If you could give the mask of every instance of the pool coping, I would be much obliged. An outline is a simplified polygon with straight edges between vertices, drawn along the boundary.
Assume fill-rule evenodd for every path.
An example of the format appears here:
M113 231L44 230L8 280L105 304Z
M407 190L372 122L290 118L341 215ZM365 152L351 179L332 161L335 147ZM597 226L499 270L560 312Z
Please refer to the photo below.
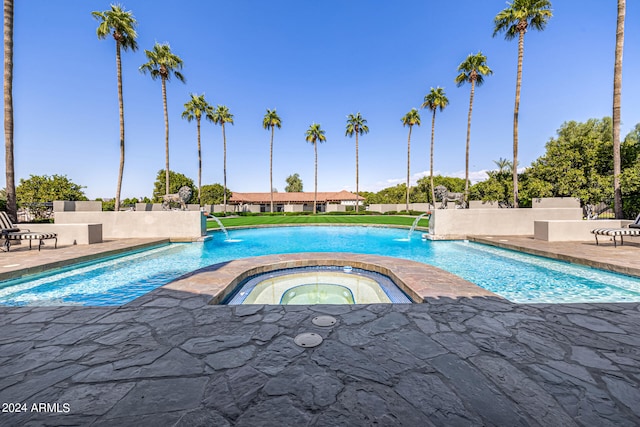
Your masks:
M469 241L551 259L567 262L578 265L590 267L634 277L640 279L640 263L636 261L637 266L632 265L627 256L629 251L638 252L638 246L628 243L619 249L604 245L599 246L586 242L555 242L537 241L531 236L467 236ZM579 246L582 251L578 256L575 246ZM612 259L612 249L616 249L613 253ZM636 254L633 259L638 259Z
M287 268L330 265L339 266L350 266L372 271L389 276L414 303L421 303L428 299L490 297L504 299L500 296L439 268L413 261L385 256L349 253L318 252L320 253L297 253L270 255L238 259L213 265L199 269L178 278L151 292L169 290L201 295L209 298L209 304L218 304L236 288L243 280L254 275Z
M26 267L13 269L0 272L0 281L19 279L26 276L48 273L53 270L93 261L101 261L109 257L120 255L126 255L135 252L161 246L167 245L171 243L170 239L166 238L164 239L154 239L130 244L124 239L104 243L109 243L122 244L122 246L103 250L83 255L57 259L53 261L37 263ZM62 256L65 248L60 248L55 250ZM77 246L72 246L71 248L77 248ZM101 245L97 243L95 246Z

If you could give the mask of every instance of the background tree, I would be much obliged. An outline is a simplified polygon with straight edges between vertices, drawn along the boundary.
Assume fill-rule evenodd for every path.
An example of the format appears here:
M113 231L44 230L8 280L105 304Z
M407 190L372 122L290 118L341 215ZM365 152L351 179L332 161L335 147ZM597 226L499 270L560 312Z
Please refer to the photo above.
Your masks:
M406 211L409 212L409 206L410 180L410 142L412 130L412 126L416 125L420 126L421 122L419 113L417 109L414 108L404 116L401 120L404 127L409 126L408 139L407 173L406 192Z
M4 0L3 14L4 18L4 109L5 156L6 180L5 195L6 193L6 207L7 213L13 222L17 222L17 205L15 181L14 156L14 139L13 94L12 90L13 78L13 28L14 4L13 0Z
M16 189L17 200L21 207L28 209L36 219L41 219L48 210L50 209L43 204L57 200L76 201L87 199L82 189L87 188L74 183L64 175L55 175L51 176L45 175L30 175L29 179L21 179Z
M201 120L203 113L206 119L213 122L213 107L204 99L204 94L200 95L192 94L190 101L184 104L185 110L182 114L182 118L190 122L195 118L197 125L197 137L198 159L198 202L202 207L201 188L201 175L202 171L201 148Z
M629 219L634 218L640 211L640 124L637 124L633 130L627 135L621 146L622 167L621 178L621 188L623 196L623 211L624 217Z
M623 210L622 192L620 179L621 171L620 130L621 101L622 85L622 69L624 34L624 26L626 7L626 0L618 0L617 5L617 18L614 75L613 104L613 164L614 168L613 172L614 176L613 184L614 188L614 209L616 218L620 219L624 217Z
M202 186L202 205L219 204L223 204L225 191L224 186L218 183ZM227 189L227 193L232 196L232 191Z
M493 72L486 64L487 58L480 52L474 55L470 54L456 69L461 73L455 78L455 82L459 88L465 83L471 84L467 129L465 163L465 201L468 202L469 192L469 159L470 137L471 123L475 86L481 86L484 82L484 76L493 74Z
M273 193L274 193L273 186L272 164L273 154L273 149L274 129L277 127L279 130L281 127L281 121L280 117L276 114L276 109L271 110L267 109L267 112L264 117L263 122L263 129L271 130L270 149L270 212L274 212Z
M294 174L288 176L285 181L286 181L287 185L285 187L285 192L302 192L303 190L303 183L298 173L294 173Z
M546 153L534 161L528 171L531 179L544 182L550 184L551 193L533 194L533 197L551 196L556 197L578 197L583 205L596 205L602 202L609 202L612 198L612 123L610 118L605 118L601 120L591 119L584 123L572 121L563 124L557 134L557 138L552 138L546 145Z
M93 17L100 22L96 32L99 39L104 39L111 33L116 43L117 93L118 91L119 114L120 136L120 159L115 201L115 211L119 211L120 207L120 199L125 157L125 140L124 109L122 89L121 54L121 50L129 50L136 51L138 47L136 40L137 35L135 29L137 23L131 11L126 11L119 5L111 5L111 9L103 12L96 11L92 12Z
M228 107L222 105L218 105L212 117L215 124L220 124L222 129L223 143L224 156L223 165L223 175L224 196L223 198L224 210L225 216L227 209L227 195L226 172L226 142L225 123L229 123L233 125L233 115L229 111Z
M197 202L197 190L192 179L181 173L169 171L170 183L169 193L165 193L166 189L166 174L164 170L159 170L155 181L152 196L154 203L162 203L162 196L166 194L176 194L180 188L187 185L192 191L192 195L188 203L192 204Z
M547 0L515 0L511 3L508 3L508 7L498 13L494 20L494 36L501 32L505 32L505 40L511 40L518 36L518 55L516 89L514 112L513 133L513 164L517 166L518 160L518 125L523 56L524 50L524 37L528 27L539 31L543 31L548 21L552 16L551 3ZM517 168L514 168L513 173L514 208L519 206L518 189L518 177Z
M170 194L169 144L169 126L167 102L166 89L166 82L170 80L172 76L184 83L185 79L179 70L183 68L183 62L181 58L171 52L171 49L168 43L164 44L160 44L156 42L152 51L145 50L148 61L140 67L140 71L144 74L148 72L153 80L161 78L165 128L165 149L166 153L165 174L166 194Z
M434 149L435 120L436 114L436 109L441 111L450 103L446 96L443 88L437 87L436 89L432 88L430 89L430 93L425 96L421 108L428 108L432 113L431 145L430 146L430 176L431 200L435 201L433 173Z
M314 147L315 158L314 191L314 201L313 214L315 215L317 212L317 148L317 144L326 141L325 131L321 129L320 124L313 123L305 133L305 137L306 141L312 143Z
M356 142L355 146L356 150L356 195L359 196L359 171L358 148L358 136L369 132L369 129L367 125L367 120L362 117L360 111L356 115L350 114L347 117L347 122L346 131L345 135L351 137L355 134ZM360 211L359 210L359 200L357 196L356 201L356 212Z

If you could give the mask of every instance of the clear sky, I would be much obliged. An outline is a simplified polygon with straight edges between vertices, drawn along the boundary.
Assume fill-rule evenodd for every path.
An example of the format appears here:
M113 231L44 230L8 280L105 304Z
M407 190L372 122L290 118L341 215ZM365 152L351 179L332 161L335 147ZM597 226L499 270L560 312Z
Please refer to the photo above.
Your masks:
M504 0L413 1L349 0L302 1L298 0L173 1L123 0L123 6L137 18L139 51L122 53L126 133L126 157L122 197L151 196L155 176L165 165L164 126L160 83L137 71L155 42L169 42L174 53L184 59L185 84L173 79L167 86L170 132L170 168L197 180L196 125L180 118L190 93L205 94L211 105L226 104L235 118L235 126L227 126L227 184L232 191L269 191L269 133L260 126L267 108L276 108L284 127L276 131L274 146L274 187L283 192L287 175L299 172L306 191L313 190L314 149L303 137L312 122L321 123L328 141L318 147L318 191L355 190L355 140L345 137L346 115L359 112L369 121L370 133L360 138L360 190L374 191L406 181L407 131L399 119L412 108L420 106L430 87L443 86L451 105L437 115L434 170L438 174L463 177L467 119L470 86L455 87L456 67L471 53L482 51L494 73L476 90L471 131L470 169L473 180L482 179L500 157L512 159L512 127L518 41L505 41L502 35L492 37L494 16L507 5ZM14 55L15 160L17 180L33 174L63 174L84 187L88 197L114 197L119 159L119 132L114 39L97 40L92 10L108 10L109 1L81 0L19 0L15 2ZM616 1L595 0L552 0L554 15L544 32L531 31L526 34L520 119L520 166L527 166L544 153L544 146L564 121L611 116L616 15ZM631 0L627 4L622 103L622 136L640 122L640 29L640 3ZM203 184L223 183L223 146L220 126L202 122ZM414 180L429 172L430 114L422 110L422 126L414 129L411 141L411 173Z

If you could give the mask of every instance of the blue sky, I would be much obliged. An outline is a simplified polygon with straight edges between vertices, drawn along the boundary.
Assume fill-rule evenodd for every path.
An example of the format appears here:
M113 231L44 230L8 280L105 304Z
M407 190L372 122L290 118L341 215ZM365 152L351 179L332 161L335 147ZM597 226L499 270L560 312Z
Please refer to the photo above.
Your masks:
M399 121L411 108L419 107L430 87L443 86L451 105L437 115L434 170L439 174L463 177L469 86L455 87L456 68L470 53L484 52L494 73L476 90L471 135L470 169L472 179L484 178L499 157L512 158L512 123L518 41L506 42L502 35L492 38L494 16L507 5L504 0L415 1L341 0L310 1L276 0L197 1L129 0L122 3L138 19L139 51L122 53L127 148L122 197L150 196L157 171L164 168L164 126L160 83L137 71L155 42L167 42L184 61L185 85L174 79L168 85L171 169L197 180L196 125L180 118L190 93L204 93L211 104L225 104L235 116L235 126L227 126L227 183L234 192L269 191L269 133L261 125L266 108L276 108L284 123L274 142L274 187L283 192L287 175L299 172L306 191L313 190L313 148L303 137L311 122L321 123L328 141L318 147L318 191L355 190L355 141L344 136L346 115L360 111L367 120L371 132L360 139L360 190L376 191L406 180L407 129ZM119 138L114 39L97 40L91 11L109 9L109 2L80 0L28 0L15 2L14 66L15 162L17 179L34 174L63 174L84 187L88 197L114 197L119 157ZM531 31L526 35L520 120L520 166L527 166L544 153L544 146L564 121L604 117L611 114L616 13L616 2L554 0L553 17L544 32ZM640 32L634 23L640 22L640 4L628 1L623 76L622 135L626 135L639 121ZM202 122L203 184L222 183L223 148L220 126ZM411 173L414 179L428 173L431 115L421 110L422 126L413 130L411 144Z

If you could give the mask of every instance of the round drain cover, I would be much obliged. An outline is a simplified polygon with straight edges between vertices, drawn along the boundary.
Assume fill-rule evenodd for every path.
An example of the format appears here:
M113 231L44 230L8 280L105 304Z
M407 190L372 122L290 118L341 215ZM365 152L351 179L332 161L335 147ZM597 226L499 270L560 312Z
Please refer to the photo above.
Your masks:
M337 321L334 317L326 315L322 315L324 316L317 316L312 319L312 323L317 326L326 327L335 325Z
M298 335L294 338L294 342L299 346L307 348L315 347L321 344L323 340L321 336L315 333L303 333Z

